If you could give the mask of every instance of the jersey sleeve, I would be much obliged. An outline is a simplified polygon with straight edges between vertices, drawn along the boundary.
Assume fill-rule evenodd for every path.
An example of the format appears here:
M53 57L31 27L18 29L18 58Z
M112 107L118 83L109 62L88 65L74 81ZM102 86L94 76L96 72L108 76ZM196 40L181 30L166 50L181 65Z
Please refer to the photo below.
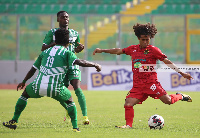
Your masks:
M75 39L75 49L79 44L77 43L80 43L80 38L78 34L76 41Z
M34 68L39 70L41 65L42 59L42 54L40 54L36 60L33 65Z
M126 48L124 48L122 49L123 53L125 53L127 55L131 55L132 50L131 52L131 46L130 46Z
M43 44L49 45L50 44L53 42L53 35L52 30L49 30L45 37L43 41Z
M77 58L78 60L77 56L73 53L74 52L68 51L67 59L68 63L69 66L73 66L73 62L74 63Z
M162 61L166 58L168 57L163 53L162 52L159 48L155 47L154 46L153 56L154 54L155 58L160 60L161 61Z

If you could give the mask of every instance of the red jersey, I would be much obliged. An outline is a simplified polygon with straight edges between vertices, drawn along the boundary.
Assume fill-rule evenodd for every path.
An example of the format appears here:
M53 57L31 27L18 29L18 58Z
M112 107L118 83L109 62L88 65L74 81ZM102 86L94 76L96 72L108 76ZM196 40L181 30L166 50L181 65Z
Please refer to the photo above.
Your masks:
M168 57L166 55L162 53L160 49L154 46L150 45L149 45L145 48L140 49L139 45L132 45L128 47L121 50L127 55L130 55L132 60L132 64L133 78L133 85L134 87L143 86L148 83L156 82L157 80L157 73L155 72L140 72L139 69L140 65L143 64L156 64L156 62L159 58L160 61L164 61L163 60Z

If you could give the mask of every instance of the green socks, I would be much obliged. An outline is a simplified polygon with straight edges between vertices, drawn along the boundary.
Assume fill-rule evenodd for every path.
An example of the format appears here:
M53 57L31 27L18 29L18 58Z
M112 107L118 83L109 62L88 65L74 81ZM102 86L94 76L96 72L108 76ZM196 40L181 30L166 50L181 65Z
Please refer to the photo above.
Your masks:
M69 117L70 115L71 121L73 128L78 128L77 121L77 111L76 106L74 102L68 104L64 102L60 102L60 104L67 110Z
M23 96L20 96L20 97L17 102L15 108L14 116L13 116L12 120L15 120L17 123L19 118L21 114L21 113L25 108L27 104L27 98Z
M69 104L67 104L67 110L69 115L71 119L71 121L73 128L78 128L77 123L77 111L76 106L74 102L73 102Z
M82 111L83 116L87 116L87 109L85 95L83 93L81 88L79 88L75 90L75 93L78 98L78 101Z

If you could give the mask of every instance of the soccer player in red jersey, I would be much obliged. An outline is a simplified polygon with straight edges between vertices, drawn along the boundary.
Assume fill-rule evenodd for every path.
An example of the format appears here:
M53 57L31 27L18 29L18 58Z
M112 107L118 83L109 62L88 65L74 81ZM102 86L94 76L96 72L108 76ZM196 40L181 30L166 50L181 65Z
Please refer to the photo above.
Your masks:
M173 104L178 101L180 100L185 101L192 102L192 98L188 95L183 94L178 92L179 93L168 95L166 92L158 81L156 72L143 72L139 70L142 64L156 64L157 59L158 60L162 61L168 66L180 74L185 78L189 80L193 79L190 74L184 73L177 68L175 64L170 61L165 54L162 53L160 49L154 46L149 44L150 43L150 39L154 37L157 32L157 30L154 24L146 23L148 24L140 24L138 23L132 27L139 41L139 45L132 45L126 48L121 49L119 48L107 49L103 49L97 48L94 50L93 55L95 55L95 53L100 53L104 52L105 53L116 54L118 55L123 54L130 55L131 57L132 62L133 80L133 86L132 88L127 95L126 98L124 106L125 110L125 115L126 125L122 126L117 126L115 127L122 128L132 128L132 126L134 115L134 111L133 106L137 104L140 104L148 98L148 96L149 96L155 99L160 99L163 103L168 104Z

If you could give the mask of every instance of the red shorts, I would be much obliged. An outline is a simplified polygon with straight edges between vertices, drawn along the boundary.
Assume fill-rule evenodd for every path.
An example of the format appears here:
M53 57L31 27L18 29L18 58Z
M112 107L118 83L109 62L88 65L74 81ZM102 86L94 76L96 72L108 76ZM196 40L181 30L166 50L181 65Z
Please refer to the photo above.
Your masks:
M150 83L143 85L138 86L140 87L133 87L129 92L126 97L127 98L135 98L140 100L139 104L140 104L148 98L148 96L149 96L155 99L159 99L159 97L160 97L167 94L165 90L164 90L159 82L153 82L155 83Z

